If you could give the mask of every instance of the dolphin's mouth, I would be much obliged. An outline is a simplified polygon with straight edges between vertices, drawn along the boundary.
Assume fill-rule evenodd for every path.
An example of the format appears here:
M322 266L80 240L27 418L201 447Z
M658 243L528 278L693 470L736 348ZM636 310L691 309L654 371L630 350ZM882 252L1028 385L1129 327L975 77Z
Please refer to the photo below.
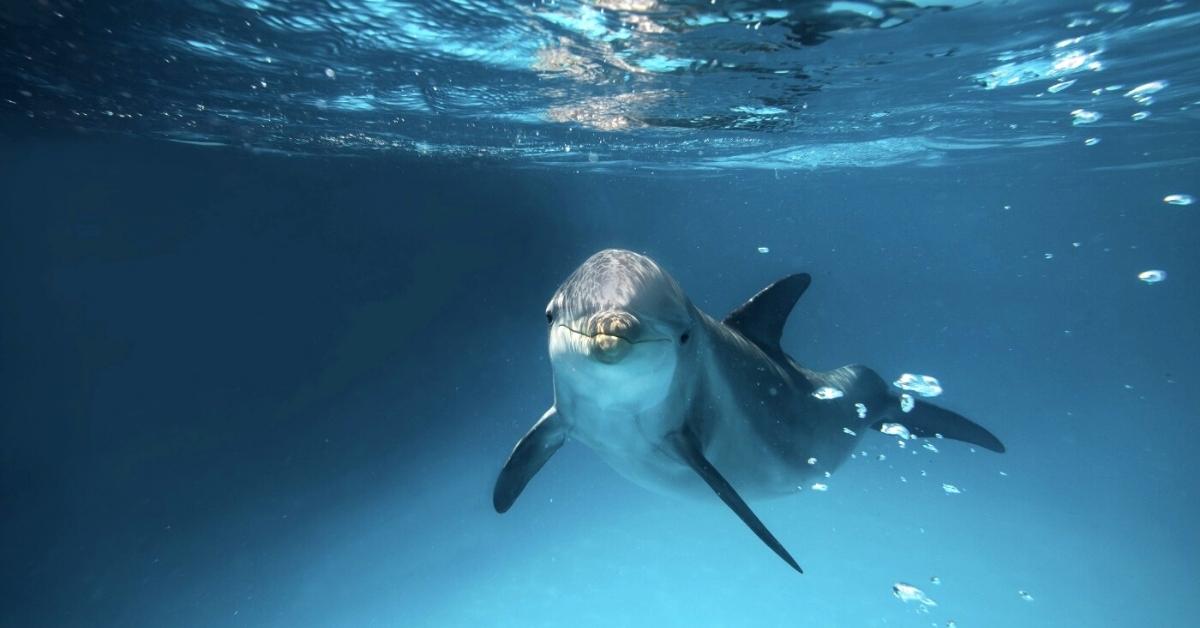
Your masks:
M617 364L630 354L636 344L654 341L658 339L634 339L620 333L626 330L607 329L590 334L560 324L559 326L567 330L577 349L581 354L604 364Z
M597 342L612 342L607 339L616 339L627 342L631 344L637 344L651 342L668 342L672 339L663 337L652 337L632 339L616 333L603 333L597 332L589 334L575 329L565 324L556 325L565 329L577 335L589 338Z

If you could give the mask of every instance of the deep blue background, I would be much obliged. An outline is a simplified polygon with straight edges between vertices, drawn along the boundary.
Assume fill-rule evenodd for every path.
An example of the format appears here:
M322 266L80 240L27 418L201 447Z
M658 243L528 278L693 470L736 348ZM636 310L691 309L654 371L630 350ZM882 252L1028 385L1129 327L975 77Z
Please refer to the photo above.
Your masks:
M1165 194L1198 190L1196 166L1120 171L1090 169L1121 142L1030 151L984 166L844 170L824 173L578 174L462 162L287 158L94 136L41 137L9 132L0 151L2 501L0 626L398 625L767 625L924 626L954 618L960 626L1183 625L1195 615L1198 411L1198 209L1162 204ZM701 308L718 316L784 273L808 271L815 280L788 327L784 349L812 368L864 362L891 378L903 371L936 374L947 388L944 403L988 426L1010 446L1004 457L940 442L942 454L911 456L880 436L868 438L871 462L851 462L828 492L765 503L759 512L807 569L794 575L720 507L670 502L623 481L580 446L566 447L504 518L490 511L490 483L511 446L551 401L542 310L554 288L587 254L611 245L646 252L671 271ZM889 597L896 579L918 583L942 604L928 617ZM1150 267L1169 271L1165 284L1143 285L1135 276ZM965 487L963 495L942 495L942 480Z

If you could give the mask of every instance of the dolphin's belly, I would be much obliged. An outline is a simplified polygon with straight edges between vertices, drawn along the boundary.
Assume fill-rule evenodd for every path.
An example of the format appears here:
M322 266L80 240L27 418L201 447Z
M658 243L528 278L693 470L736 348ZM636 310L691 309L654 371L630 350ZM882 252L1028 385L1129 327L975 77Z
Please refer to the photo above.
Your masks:
M849 456L861 437L843 433L839 427L836 433L791 441L774 440L739 429L710 440L705 449L705 455L744 498L768 498L789 495L810 487L812 483L825 482Z
M803 397L798 402L795 395L781 395L775 404L736 404L737 409L727 406L721 416L705 424L704 452L709 461L746 498L763 498L789 495L816 482L825 482L854 451L866 430L852 403L811 402Z
M827 403L811 406L806 398L797 403L795 394L780 394L776 404L712 404L721 410L699 427L705 457L744 499L761 499L792 495L816 482L824 482L849 456L865 432L852 403ZM706 499L713 497L712 488L666 444L657 426L683 423L684 417L665 417L655 412L632 414L574 399L561 408L571 424L571 438L587 445L621 476L656 493ZM714 399L733 399L732 390L722 391ZM849 434L843 427L852 427Z
M839 427L836 432L813 439L806 438L784 445L743 429L725 429L710 438L704 448L705 456L744 499L765 499L795 494L802 486L806 491L812 483L825 481L827 472L832 474L849 455L860 439L843 433ZM605 463L627 480L660 494L691 498L709 499L713 497L712 489L689 467L665 448L664 444L646 437L635 429L624 429L611 425L601 435L585 429L573 431L573 437L595 451Z
M622 477L640 486L660 494L687 497L701 497L710 496L712 491L695 472L678 460L658 449L642 450L621 450L610 447L592 447L601 458Z
M807 448L800 459L789 457L767 446L745 446L750 443L728 441L706 448L705 456L744 499L767 499L791 495L810 488L812 483L825 482L849 456L855 439L848 438L837 446L830 442ZM709 499L713 497L712 490L695 471L677 459L657 449L619 449L608 446L597 446L588 444L610 467L627 480L660 494L692 498Z
M571 425L571 438L588 446L609 466L627 480L660 494L695 497L711 495L711 490L703 480L679 458L671 453L660 439L652 436L646 426L655 423L655 418L622 413L609 408L603 410L584 404L572 405L565 409Z

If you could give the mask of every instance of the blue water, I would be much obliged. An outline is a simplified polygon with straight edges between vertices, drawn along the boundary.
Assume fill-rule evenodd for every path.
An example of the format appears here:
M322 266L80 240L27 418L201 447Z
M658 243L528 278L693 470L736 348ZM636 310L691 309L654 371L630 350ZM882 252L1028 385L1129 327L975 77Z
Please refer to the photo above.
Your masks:
M1200 195L1200 6L1196 2L762 3L656 2L49 2L0 7L0 357L0 626L812 626L833 627L1188 626L1200 615L1196 442L1200 442L1198 206L1164 203L1169 194ZM890 380L904 372L935 374L946 389L938 401L985 425L1008 445L1004 455L941 440L936 453L874 433L820 491L751 505L806 570L795 574L721 504L663 498L619 477L582 444L567 443L504 516L491 509L491 486L511 447L553 400L543 307L559 283L590 254L607 246L644 251L669 271L701 309L719 317L780 276L809 271L814 280L785 329L783 349L811 369L863 362ZM937 606L901 601L891 594L897 581L919 586ZM1138 280L1149 269L1167 271L1161 284Z

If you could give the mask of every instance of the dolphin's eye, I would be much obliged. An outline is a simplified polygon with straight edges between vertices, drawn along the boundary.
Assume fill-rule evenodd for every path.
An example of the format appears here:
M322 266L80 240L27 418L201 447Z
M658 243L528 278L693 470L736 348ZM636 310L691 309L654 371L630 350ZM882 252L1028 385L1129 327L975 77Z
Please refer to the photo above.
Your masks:
M553 315L552 311L548 310L547 309L546 316L546 317L548 324L552 324L553 322Z
M681 344L686 344L690 338L690 334L687 332L685 332L681 335L680 340Z

